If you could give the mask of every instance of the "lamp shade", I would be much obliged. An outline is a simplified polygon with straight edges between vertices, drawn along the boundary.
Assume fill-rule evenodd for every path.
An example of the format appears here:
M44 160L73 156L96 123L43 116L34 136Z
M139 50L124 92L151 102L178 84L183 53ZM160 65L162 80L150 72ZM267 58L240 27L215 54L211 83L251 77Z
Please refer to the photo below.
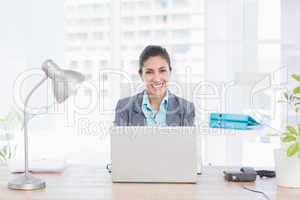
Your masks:
M70 70L64 70L62 69L56 64L51 60L46 60L42 65L42 70L45 72L46 76L52 79L54 96L57 102L60 103L64 102L67 98L75 94L79 84L83 82L85 80L85 76L82 74L78 72Z

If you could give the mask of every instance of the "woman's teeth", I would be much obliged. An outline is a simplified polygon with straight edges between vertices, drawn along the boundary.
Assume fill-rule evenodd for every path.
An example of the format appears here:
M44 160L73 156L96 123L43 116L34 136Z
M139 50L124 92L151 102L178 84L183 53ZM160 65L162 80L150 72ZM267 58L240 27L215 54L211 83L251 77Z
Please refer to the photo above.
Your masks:
M158 83L160 84L153 84L153 87L157 89L157 88L161 88L162 87L162 83Z

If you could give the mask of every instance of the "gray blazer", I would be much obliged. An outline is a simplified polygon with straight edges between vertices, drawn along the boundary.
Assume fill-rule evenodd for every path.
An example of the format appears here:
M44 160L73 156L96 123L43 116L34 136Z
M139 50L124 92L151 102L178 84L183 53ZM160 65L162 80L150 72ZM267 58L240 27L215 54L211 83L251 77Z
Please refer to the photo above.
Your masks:
M143 91L134 96L121 99L118 102L115 111L115 117L114 126L146 126L146 118L143 112L141 107L143 98ZM194 126L195 111L194 104L169 92L168 95L168 106L167 111L166 122L168 126Z

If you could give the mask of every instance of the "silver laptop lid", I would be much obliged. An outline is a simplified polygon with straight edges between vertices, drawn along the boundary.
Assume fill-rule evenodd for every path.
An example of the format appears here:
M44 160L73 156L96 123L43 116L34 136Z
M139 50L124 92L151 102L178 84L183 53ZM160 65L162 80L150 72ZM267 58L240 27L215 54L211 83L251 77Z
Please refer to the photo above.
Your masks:
M115 127L111 128L111 150L112 176L113 182L196 182L197 175L197 143L195 127L145 127L147 126L131 127Z

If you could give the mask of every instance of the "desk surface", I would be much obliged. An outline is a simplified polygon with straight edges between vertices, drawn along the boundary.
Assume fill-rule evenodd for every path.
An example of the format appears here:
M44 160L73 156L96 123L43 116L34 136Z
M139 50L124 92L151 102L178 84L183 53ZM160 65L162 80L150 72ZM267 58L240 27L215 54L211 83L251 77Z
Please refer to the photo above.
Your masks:
M237 183L228 182L224 181L222 174L224 168L216 167L207 167L203 169L203 174L199 176L197 184L152 184L144 183L140 184L136 183L112 183L110 175L106 171L105 166L74 165L67 168L63 173L41 174L36 173L35 176L45 180L47 184L47 188L43 190L31 191L17 191L7 189L7 181L15 176L10 174L5 167L0 167L0 200L28 200L32 199L41 200L45 199L54 200L60 200L64 199L73 200L90 200L97 199L110 200L108 199L123 200L129 199L132 200L187 200L191 199L210 200L224 199L237 200L242 200L264 199L260 194L255 193L245 190ZM292 189L277 187L274 179L266 179L260 180L259 177L255 183L244 183L245 186L254 189L261 190L268 194L272 200L300 200L300 189Z

